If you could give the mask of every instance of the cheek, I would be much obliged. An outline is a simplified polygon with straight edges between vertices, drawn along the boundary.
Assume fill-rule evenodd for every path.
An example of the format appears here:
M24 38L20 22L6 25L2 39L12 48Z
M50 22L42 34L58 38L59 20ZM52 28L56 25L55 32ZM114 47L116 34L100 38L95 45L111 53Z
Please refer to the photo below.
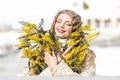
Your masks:
M71 33L73 29L74 28L68 28L66 29L67 33Z
M54 28L55 32L57 31L56 27L57 29L56 25Z
M58 28L57 27L57 25L54 25L54 29Z

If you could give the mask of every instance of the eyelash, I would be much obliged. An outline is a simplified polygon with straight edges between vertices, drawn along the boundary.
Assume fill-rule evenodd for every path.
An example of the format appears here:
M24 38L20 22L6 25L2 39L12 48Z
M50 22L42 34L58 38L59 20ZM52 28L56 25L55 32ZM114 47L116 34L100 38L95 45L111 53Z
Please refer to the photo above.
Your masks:
M56 23L61 23L61 21L57 20L56 19Z
M72 24L66 23L65 24L65 25L70 26L72 26ZM56 19L56 23L61 23L61 21L57 20Z

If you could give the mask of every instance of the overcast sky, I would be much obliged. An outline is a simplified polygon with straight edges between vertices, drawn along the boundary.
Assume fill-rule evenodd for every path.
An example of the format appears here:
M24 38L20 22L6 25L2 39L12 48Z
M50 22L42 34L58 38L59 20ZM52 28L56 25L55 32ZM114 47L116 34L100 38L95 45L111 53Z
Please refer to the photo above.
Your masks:
M99 10L107 8L108 9L112 9L114 7L119 7L116 5L120 5L120 0L0 0L0 25L3 24L12 24L12 25L17 27L19 26L18 22L22 20L24 21L33 22L37 24L37 22L38 24L40 19L42 16L45 20L45 25L48 26L49 26L52 20L50 20L54 18L53 17L58 10L63 9L71 9L81 14L82 10L82 1L86 1L90 7L91 9L95 9Z

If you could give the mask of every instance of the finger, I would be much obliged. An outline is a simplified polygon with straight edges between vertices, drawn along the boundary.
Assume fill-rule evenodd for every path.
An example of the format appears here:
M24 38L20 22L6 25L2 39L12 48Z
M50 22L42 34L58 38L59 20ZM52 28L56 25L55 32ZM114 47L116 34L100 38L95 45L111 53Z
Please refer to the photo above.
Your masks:
M55 51L52 51L52 55L55 59L56 57L56 56L54 52Z
M48 52L44 52L44 54L45 60L49 59L49 53Z
M63 48L59 51L63 52Z
M62 60L60 56L57 56L58 63L59 62Z
M46 53L46 52L44 52L44 59L46 63L46 58L47 60L46 56L47 58Z
M49 53L45 51L44 54L45 55L51 55Z
M64 56L69 53L69 52L72 48L72 46L71 46L67 48L67 51L66 49L62 55Z
M46 57L46 52L44 52L44 57Z
M48 53L45 51L44 54L45 55Z
M47 65L50 57L49 54L49 53L45 51L44 54L45 55L44 60Z
M44 60L47 65L47 60L46 59Z
M64 56L62 55L60 55L60 59L63 60L64 58Z

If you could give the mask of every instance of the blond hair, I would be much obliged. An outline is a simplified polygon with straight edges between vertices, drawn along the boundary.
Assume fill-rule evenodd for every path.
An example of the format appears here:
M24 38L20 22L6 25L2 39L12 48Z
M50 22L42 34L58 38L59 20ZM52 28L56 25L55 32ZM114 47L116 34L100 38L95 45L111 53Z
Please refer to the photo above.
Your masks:
M79 24L80 27L82 23L81 18L81 16L73 11L71 10L66 10L68 9L64 10L60 10L56 15L53 20L53 22L52 22L50 31L54 31L54 27L57 19L60 14L65 14L69 15L72 19L72 26L74 27L74 31L73 29L74 32Z

